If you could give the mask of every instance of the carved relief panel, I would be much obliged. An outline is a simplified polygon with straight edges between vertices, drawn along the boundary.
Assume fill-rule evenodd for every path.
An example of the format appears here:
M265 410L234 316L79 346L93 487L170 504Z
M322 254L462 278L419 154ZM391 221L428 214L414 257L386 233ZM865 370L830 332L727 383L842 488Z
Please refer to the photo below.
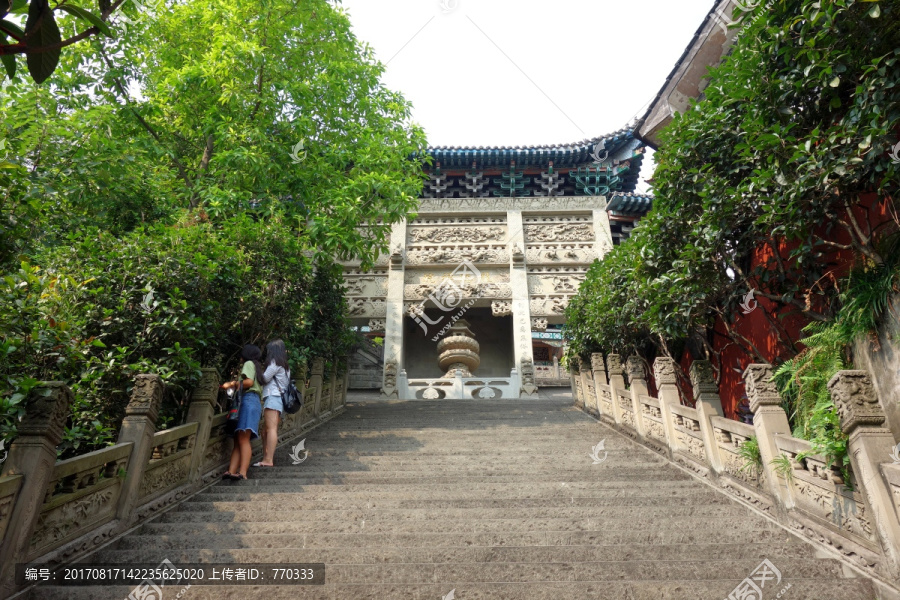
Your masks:
M367 272L351 269L345 271L344 278L344 283L345 295L349 297L359 296L370 297L385 297L387 293L388 280L386 271L378 270Z
M510 276L508 270L492 269L480 270L477 275L470 274L463 279L457 276L453 276L454 271L450 269L445 270L409 271L405 272L404 298L408 300L424 300L434 293L449 289L452 293L458 289L462 291L462 296L466 298L511 298Z
M530 298L530 314L533 316L559 316L563 314L569 302L569 296L557 296L534 297Z
M548 243L557 244L568 242L595 242L592 215L576 215L570 216L558 215L556 216L536 216L524 218L524 230L526 242L529 247Z
M569 267L545 267L529 269L528 280L529 295L536 296L563 294L573 294L577 293L578 288L585 278L585 270Z

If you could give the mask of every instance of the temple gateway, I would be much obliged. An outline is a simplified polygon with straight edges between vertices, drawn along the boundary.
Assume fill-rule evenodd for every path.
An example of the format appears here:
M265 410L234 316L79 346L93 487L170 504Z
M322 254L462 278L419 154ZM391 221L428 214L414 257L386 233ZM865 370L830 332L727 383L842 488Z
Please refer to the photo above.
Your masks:
M352 323L383 346L371 363L382 375L369 378L388 399L528 397L542 385L568 385L568 374L560 365L565 308L583 280L589 265L629 235L637 220L651 208L651 197L634 194L645 149L629 128L600 137L562 146L473 148L435 147L427 149L433 159L416 218L393 225L389 255L380 257L373 270L362 272L357 264L345 263L346 294Z

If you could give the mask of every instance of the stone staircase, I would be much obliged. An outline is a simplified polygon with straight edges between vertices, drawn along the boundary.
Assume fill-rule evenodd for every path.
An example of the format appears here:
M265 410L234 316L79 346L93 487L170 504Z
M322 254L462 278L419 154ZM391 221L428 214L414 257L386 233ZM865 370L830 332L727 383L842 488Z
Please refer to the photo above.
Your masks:
M757 513L574 408L568 392L535 400L376 402L349 403L345 414L307 435L308 461L292 467L285 447L278 451L274 470L253 469L250 481L215 484L88 558L89 563L240 563L326 563L325 586L192 586L180 596L185 600L261 597L267 599L508 599L723 600L766 559L781 573L781 582L765 581L762 598L795 600L872 600L880 597L873 582ZM41 586L31 589L30 599L126 599L133 588L121 586L61 588ZM597 465L588 454L602 439L606 442Z

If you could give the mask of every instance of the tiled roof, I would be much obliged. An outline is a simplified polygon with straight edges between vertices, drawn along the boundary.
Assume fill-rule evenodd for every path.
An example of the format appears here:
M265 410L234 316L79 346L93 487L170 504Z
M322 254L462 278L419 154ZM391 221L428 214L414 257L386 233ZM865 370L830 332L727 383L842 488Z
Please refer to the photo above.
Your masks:
M627 216L637 215L638 216L644 216L652 207L653 197L648 195L628 194L618 193L612 195L609 200L607 206L607 211L613 212Z
M426 152L432 156L435 165L439 162L442 169L471 168L474 161L479 169L495 167L506 168L514 161L517 169L532 167L545 167L552 161L555 169L580 166L593 163L595 159L593 153L597 145L602 143L602 150L597 153L602 156L605 151L613 155L635 139L631 128L624 128L615 132L588 140L567 144L544 146L488 147L461 147L451 146L429 147Z

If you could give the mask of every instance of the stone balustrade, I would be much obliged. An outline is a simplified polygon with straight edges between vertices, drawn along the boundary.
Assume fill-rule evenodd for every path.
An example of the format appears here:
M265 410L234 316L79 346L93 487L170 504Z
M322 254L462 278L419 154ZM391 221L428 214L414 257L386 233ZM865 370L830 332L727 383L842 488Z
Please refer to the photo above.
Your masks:
M19 427L19 436L13 441L0 480L0 597L7 597L16 591L14 579L16 563L54 564L73 561L219 478L228 466L233 441L224 434L228 413L215 413L219 376L215 369L204 369L188 412L187 424L156 432L155 425L164 386L159 376L138 375L116 445L63 461L56 461L56 452L68 414L72 396L66 385L53 381L35 389L26 403L26 415ZM279 442L290 440L344 412L349 378L344 364L336 365L325 378L323 360L314 360L309 386L304 391L304 407L294 415L284 415L279 431ZM254 440L254 451L261 451L261 440Z
M773 378L771 365L751 364L743 374L755 424L751 425L724 418L711 367L706 361L696 361L690 370L696 408L682 405L675 385L674 360L659 357L652 368L660 397L647 394L646 370L634 356L627 362L630 389L625 389L621 356L611 355L592 354L593 377L589 386L584 376L587 362L574 359L571 382L576 405L626 435L641 442L767 514L799 534L831 547L871 575L894 581L900 578L900 463L894 462L895 442L869 374L863 371L842 371L828 384L844 431L848 436L848 482L840 469L813 451L810 442L792 437ZM748 460L745 444L756 442L759 448L756 460Z

